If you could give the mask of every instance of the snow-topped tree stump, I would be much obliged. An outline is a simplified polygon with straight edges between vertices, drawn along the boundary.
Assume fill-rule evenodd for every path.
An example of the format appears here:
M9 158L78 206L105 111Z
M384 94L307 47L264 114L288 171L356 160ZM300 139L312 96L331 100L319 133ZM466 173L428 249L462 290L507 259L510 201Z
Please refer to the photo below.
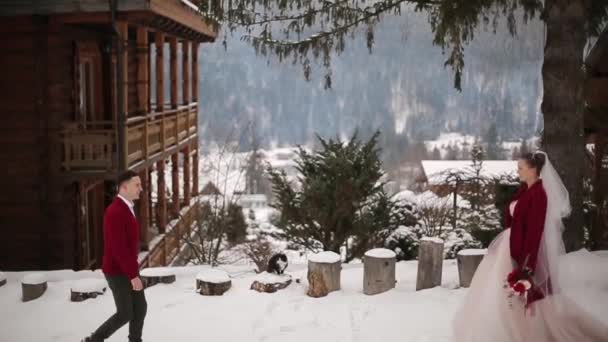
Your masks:
M47 282L46 277L42 274L27 274L22 280L22 301L25 302L33 300L38 298L43 295L47 288Z
M271 273L266 272L262 272L256 276L252 284L250 289L258 291L258 292L273 293L279 290L287 287L291 284L292 280L292 276L285 274L279 275Z
M81 302L87 299L91 298L95 298L99 295L103 295L107 288L107 282L102 279L98 279L93 278L89 279L82 279L75 281L70 290L70 300L73 302Z
M471 283L477 268L481 262L487 251L486 249L466 249L458 252L457 257L458 270L460 283L460 287L469 287Z
M416 291L435 287L441 285L442 277L443 256L444 244L443 240L438 238L427 238L429 237L420 239L420 242L418 256L418 265Z
M0 272L0 287L6 284L7 282L6 277L3 272Z
M232 283L229 276L227 272L221 270L215 269L209 269L200 272L197 276L196 285L197 290L201 295L212 296L217 296L222 295L231 288Z
M140 273L140 277L145 288L161 283L166 284L172 283L176 281L176 277L174 269L167 267L152 267L143 269Z
M309 288L307 294L312 297L322 297L326 295L330 292L340 290L341 257L336 253L329 251L325 251L312 255L308 260L308 272L307 276L309 284Z
M396 281L395 269L396 265L396 254L391 250L382 248L378 248L367 251L364 256L364 269L363 290L364 294L371 295L382 293L394 288Z

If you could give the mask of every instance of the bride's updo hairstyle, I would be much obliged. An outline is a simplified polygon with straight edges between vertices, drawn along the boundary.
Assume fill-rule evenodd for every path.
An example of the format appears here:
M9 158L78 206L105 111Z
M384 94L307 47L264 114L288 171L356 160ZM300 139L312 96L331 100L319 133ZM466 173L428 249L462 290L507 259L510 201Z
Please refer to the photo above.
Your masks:
M545 155L542 153L528 153L523 156L522 157L521 159L525 160L529 167L534 168L536 171L537 176L540 176L542 169L545 164Z

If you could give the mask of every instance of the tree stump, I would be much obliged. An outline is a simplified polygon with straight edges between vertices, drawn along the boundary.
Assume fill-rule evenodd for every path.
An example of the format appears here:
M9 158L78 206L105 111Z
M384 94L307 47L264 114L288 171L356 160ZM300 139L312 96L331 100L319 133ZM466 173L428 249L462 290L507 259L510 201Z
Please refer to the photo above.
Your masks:
M145 288L161 283L166 284L172 283L176 281L176 277L174 269L167 267L152 267L143 269L140 273L141 280Z
M441 285L442 277L443 255L444 241L438 238L422 238L420 242L418 260L418 269L416 291L435 287Z
M484 249L466 249L460 251L457 255L458 270L460 283L460 287L469 287L473 278L477 268L481 262L484 256L488 251Z
M341 259L339 255L333 252L325 251L311 256L308 261L308 273L309 289L307 294L312 297L319 297L327 295L327 293L341 289L340 288Z
M47 288L47 284L46 277L42 274L29 274L24 277L22 281L22 301L25 302L33 300L38 298L43 295Z
M105 293L107 286L107 282L101 279L94 279L83 279L76 281L70 290L70 300L73 302L81 302L87 299L91 298L95 298L99 295L103 295Z
M211 269L202 271L197 275L196 286L197 290L201 295L212 296L217 296L222 295L231 288L231 281L227 272L221 270Z
M322 274L318 271L311 271L309 270L307 275L309 286L307 291L307 295L311 297L317 298L326 296L329 292L325 282Z
M396 265L396 255L392 250L381 248L377 248L366 252L364 258L364 271L363 290L364 294L371 295L378 294L389 290L395 287L396 281L395 271Z
M252 284L250 289L258 291L258 292L273 293L290 285L292 281L292 277L286 274L280 275L273 274L271 273L263 272L257 275Z
M0 272L0 287L6 284L7 282L6 277L3 272Z

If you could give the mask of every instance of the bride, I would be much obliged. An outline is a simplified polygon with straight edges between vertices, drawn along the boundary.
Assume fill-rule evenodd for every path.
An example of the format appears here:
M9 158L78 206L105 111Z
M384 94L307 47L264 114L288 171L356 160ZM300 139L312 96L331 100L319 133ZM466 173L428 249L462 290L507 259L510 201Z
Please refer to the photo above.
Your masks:
M566 254L561 236L563 229L562 218L570 214L569 194L544 151L525 155L518 162L518 172L522 185L508 206L506 216L506 228L490 245L487 253L477 270L461 307L456 314L453 324L453 342L593 342L608 341L608 325L604 320L608 315L607 303L601 304L604 315L591 312L583 300L577 300L582 296L591 297L592 293L583 279L578 279L581 267L589 270L588 275L601 271L590 269L599 257L587 252ZM570 270L563 266L570 261Z

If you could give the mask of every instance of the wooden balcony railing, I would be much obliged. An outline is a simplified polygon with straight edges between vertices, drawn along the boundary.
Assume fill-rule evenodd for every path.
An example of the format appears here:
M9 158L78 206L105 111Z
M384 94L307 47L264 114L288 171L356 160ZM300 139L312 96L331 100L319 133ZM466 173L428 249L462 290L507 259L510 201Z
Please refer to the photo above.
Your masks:
M126 164L130 166L141 162L154 155L165 151L184 142L197 132L197 103L162 112L153 113L143 116L128 118L126 125L126 143L124 147L125 151ZM62 167L67 171L109 171L116 168L116 154L119 148L117 141L118 129L115 122L90 122L84 126L71 123L67 124L62 131L63 151Z
M71 124L65 125L61 135L63 142L63 152L62 165L66 171L75 171L84 170L88 171L105 170L110 171L115 165L113 157L116 151L115 140L116 142L116 132L112 128L114 124L110 121L100 121L98 122L89 122L84 125L77 125Z
M150 249L146 256L140 262L140 268L160 266L165 266L169 264L175 259L181 248L186 242L192 232L192 224L198 220L199 210L199 201L193 201L191 205L182 209L179 220L172 224L168 225L166 233L159 236Z

